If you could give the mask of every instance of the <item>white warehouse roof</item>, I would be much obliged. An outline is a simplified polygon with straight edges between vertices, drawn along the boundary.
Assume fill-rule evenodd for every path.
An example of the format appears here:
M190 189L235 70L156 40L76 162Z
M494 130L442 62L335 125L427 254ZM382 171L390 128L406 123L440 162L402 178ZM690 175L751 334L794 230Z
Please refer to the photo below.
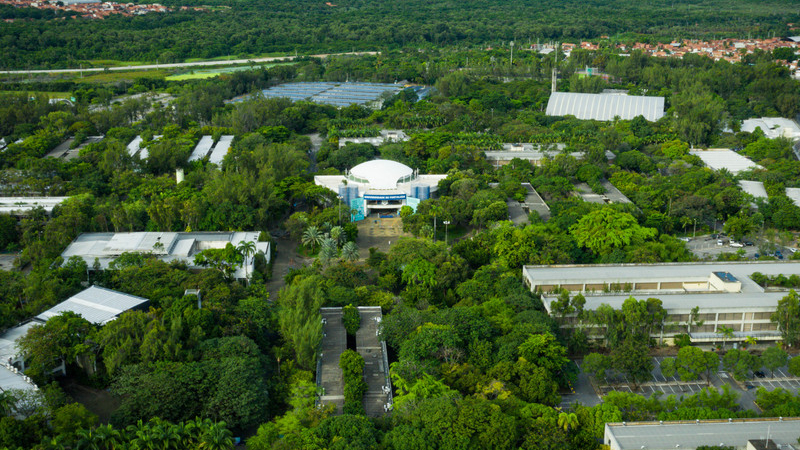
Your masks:
M100 325L104 324L115 319L122 313L148 303L148 299L96 286L92 286L37 316L36 319L44 321L65 311L70 311L80 315L89 322Z
M23 214L29 212L37 207L42 207L47 213L51 213L54 207L70 197L0 197L0 213L13 214Z
M706 150L691 150L690 154L697 156L710 168L714 170L718 170L725 169L734 175L747 170L759 168L763 168L747 158L729 149L710 149Z
M664 116L664 97L656 97L634 96L615 94L599 94L555 92L551 94L545 113L550 116L558 116L573 115L579 119L590 120L611 121L617 116L624 120L630 120L640 115L649 121L656 121Z

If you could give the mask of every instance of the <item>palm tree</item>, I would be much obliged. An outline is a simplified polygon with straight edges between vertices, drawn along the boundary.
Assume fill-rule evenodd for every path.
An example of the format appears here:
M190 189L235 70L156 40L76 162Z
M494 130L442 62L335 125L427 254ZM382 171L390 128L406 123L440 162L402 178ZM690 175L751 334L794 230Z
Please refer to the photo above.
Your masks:
M249 268L248 259L249 257L255 254L256 248L256 244L252 241L247 241L241 240L237 247L237 251L243 256L246 273L246 277L248 277L248 266Z
M344 229L340 226L335 226L331 228L330 233L330 237L334 240L337 245L337 246L341 244L343 239L345 238Z
M744 342L746 345L747 346L755 346L758 340L756 337L751 336L747 336L744 341Z
M120 431L115 429L110 425L99 425L94 431L94 435L101 448L114 450L126 440Z
M716 333L721 335L723 339L723 343L722 347L723 349L725 348L725 344L728 339L734 337L734 330L732 327L728 327L721 325L719 325Z
M351 241L344 244L342 248L342 255L345 260L350 261L355 261L360 258L358 245Z
M558 426L564 429L564 431L568 431L577 427L578 425L578 421L577 417L575 413L571 413L561 412L558 418Z
M223 421L212 424L203 435L199 448L207 450L229 450L233 448L234 442L231 431L227 429L226 423Z
M303 233L301 241L303 245L312 245L312 254L315 250L316 246L321 244L324 237L317 226L309 226Z
M0 413L4 416L10 416L14 411L16 403L16 399L10 392L6 391L0 391Z
M319 256L320 260L324 263L326 263L333 259L335 259L338 253L338 249L336 244L334 240L330 238L325 238L322 242L321 248Z

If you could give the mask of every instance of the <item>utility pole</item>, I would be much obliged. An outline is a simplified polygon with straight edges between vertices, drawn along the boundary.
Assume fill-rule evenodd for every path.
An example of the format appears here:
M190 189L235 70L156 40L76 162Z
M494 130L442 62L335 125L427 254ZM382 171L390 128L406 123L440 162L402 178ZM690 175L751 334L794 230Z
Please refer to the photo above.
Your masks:
M446 247L448 244L448 226L451 222L448 220L443 221L444 225L445 223L446 229L446 237L445 241Z
M559 45L556 41L555 48L555 52L554 50L555 56L554 63L552 71L551 93L555 93L557 90L557 71L558 55L558 51Z
M511 49L510 60L510 66L514 67L513 66L513 57L514 43L515 45L514 41L511 41L510 44Z

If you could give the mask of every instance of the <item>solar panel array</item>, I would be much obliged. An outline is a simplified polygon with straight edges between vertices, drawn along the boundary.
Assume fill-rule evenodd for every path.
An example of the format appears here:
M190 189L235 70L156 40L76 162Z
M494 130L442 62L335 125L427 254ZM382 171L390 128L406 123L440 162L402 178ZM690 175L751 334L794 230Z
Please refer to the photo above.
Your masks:
M401 84L378 83L344 82L304 82L302 83L288 83L273 87L262 91L262 95L267 98L287 98L293 101L310 100L318 103L336 106L348 106L354 104L367 104L379 99L383 93L388 92L395 94L403 89Z
M189 158L189 162L200 160L207 156L212 147L213 147L214 141L212 136L202 136Z
M227 154L233 140L234 136L230 135L222 136L213 149L209 158L210 162L215 164L220 165Z

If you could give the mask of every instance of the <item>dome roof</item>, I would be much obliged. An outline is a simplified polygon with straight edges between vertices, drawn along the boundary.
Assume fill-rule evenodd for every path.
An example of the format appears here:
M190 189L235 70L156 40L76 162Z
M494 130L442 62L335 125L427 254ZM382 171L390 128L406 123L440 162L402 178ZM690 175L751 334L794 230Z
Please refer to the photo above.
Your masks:
M350 175L356 178L368 181L371 189L395 189L399 181L407 181L413 176L414 172L411 168L401 163L395 161L379 159L365 162L354 167L350 171Z

